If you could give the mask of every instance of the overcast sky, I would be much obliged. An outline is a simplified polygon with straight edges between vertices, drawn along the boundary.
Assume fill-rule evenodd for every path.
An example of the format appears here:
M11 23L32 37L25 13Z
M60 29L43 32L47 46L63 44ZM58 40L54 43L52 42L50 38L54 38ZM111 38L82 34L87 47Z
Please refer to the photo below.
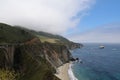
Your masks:
M43 31L62 35L70 39L71 40L79 42L105 42L120 43L120 37L119 39L120 29L120 4L120 0L75 0L0 0L0 22L5 23L12 25L17 25L22 26L27 28L32 29L39 31Z
M59 34L64 33L68 30L72 28L76 27L76 25L80 22L81 18L90 7L94 4L94 0L0 0L0 22L2 22L14 25L19 25L32 29L45 31L47 32Z

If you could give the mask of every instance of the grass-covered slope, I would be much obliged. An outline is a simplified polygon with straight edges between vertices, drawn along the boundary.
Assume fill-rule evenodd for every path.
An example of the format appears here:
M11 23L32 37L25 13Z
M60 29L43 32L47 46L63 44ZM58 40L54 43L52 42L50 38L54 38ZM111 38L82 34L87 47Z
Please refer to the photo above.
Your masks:
M32 30L28 30L28 31L40 39L42 43L49 42L49 43L53 43L59 45L64 45L68 47L70 49L81 48L83 45L82 44L73 42L67 39L62 36L49 33L40 31L38 32Z
M14 70L20 73L20 80L59 80L58 78L54 76L55 70L55 68L69 61L70 55L69 51L67 48L65 44L69 41L66 39L60 36L46 33L42 32L43 33L32 31L31 30L18 27L14 27L6 24L0 23L0 45L1 47L4 42L5 44L3 45L6 45L10 43L12 44L17 43L24 43L21 45L17 44L19 45L6 46L6 49L0 48L0 68L8 68L12 66L12 70ZM9 63L9 60L14 60L13 61L12 63ZM45 40L42 44L40 40ZM13 53L13 57L11 55L12 55ZM10 65L5 65L8 64ZM46 40L47 38L47 42ZM62 43L66 43L64 44ZM9 57L9 59L7 58ZM50 41L52 42L49 42ZM53 44L54 43L56 44ZM59 44L60 43L62 44Z
M58 40L59 42L59 39L47 37L48 36L37 35L37 36L41 41L42 43L46 42L53 43L57 43Z
M83 46L82 44L73 42L69 40L68 39L63 37L63 36L58 35L45 32L41 31L37 32L37 31L27 29L19 26L14 26L20 28L21 28L26 31L39 38L42 43L43 43L47 42L56 44L60 45L64 45L68 47L70 49L79 48Z
M57 43L60 44L67 44L71 42L67 39L59 35L52 34L40 31L40 32L37 33L37 34L39 38L44 37L44 41ZM46 37L46 38L45 39L45 37ZM52 40L52 41L51 42L51 40Z
M18 27L13 27L9 25L2 23L0 23L0 43L19 43L27 41L32 39L33 37L34 39L34 36L28 32L27 33L24 29L16 28Z
M17 43L25 43L22 45L18 45L20 44L13 46L6 46L6 48L5 49L1 47L0 48L0 69L6 69L12 66L12 70L14 70L20 73L20 79L18 80L59 80L58 78L54 76L55 68L52 67L50 63L46 60L45 55L43 48L44 44L41 43L40 40L29 31L18 27L14 27L6 24L0 23L0 46L9 44L10 42L12 44ZM9 64L7 60L8 56L12 59L13 58L9 56L12 55L11 50L11 49L14 50L13 60L13 64L7 65L5 64ZM13 48L10 48L11 47Z

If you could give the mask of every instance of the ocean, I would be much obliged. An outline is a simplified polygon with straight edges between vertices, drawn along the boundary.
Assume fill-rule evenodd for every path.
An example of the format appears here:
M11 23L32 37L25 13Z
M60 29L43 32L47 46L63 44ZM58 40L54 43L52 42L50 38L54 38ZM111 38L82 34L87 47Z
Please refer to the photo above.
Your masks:
M120 80L120 44L101 44L105 46L104 50L99 48L100 44L94 44L90 43L92 44L84 44L84 47L80 49L76 49L72 51L72 53L73 57L78 58L82 60L82 63L74 62L74 63L70 65L70 68L68 72L70 76L71 74L71 80Z

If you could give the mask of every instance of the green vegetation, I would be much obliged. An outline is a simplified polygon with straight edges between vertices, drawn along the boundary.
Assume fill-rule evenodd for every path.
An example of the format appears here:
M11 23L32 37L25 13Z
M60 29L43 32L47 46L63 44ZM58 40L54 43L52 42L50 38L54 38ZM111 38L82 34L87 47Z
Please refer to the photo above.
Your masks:
M52 43L56 43L60 40L59 39L53 38L51 38L44 36L37 35L37 38L38 36L42 43L46 42Z
M52 42L60 44L67 44L71 42L67 39L59 35L52 34L44 32L40 31L42 32L39 32L36 34L40 36L38 36L40 39L40 41L43 36L45 41L46 39L46 42L50 42L51 43ZM42 36L42 37L41 38L41 36Z
M39 38L42 43L49 42L49 43L53 43L59 45L64 45L68 47L70 49L79 48L83 46L82 44L71 42L73 41L70 41L62 36L58 35L45 32L39 31L39 32L32 30L27 29L19 26L15 26L26 31Z
M40 32L31 31L31 33L32 33L40 39L42 43L43 42L44 43L45 42L54 43L58 45L64 45L68 47L66 48L72 49L79 48L83 46L82 44L71 42L73 41L70 41L67 39L59 35L52 34L40 31Z
M23 43L23 45L16 45L10 46L10 45L5 48L0 48L0 80L16 80L18 79L17 76L18 76L14 71L20 72L19 79L19 80L59 80L58 78L54 76L55 71L55 67L62 65L61 60L64 64L65 63L68 61L69 61L70 55L68 48L72 46L73 48L76 47L77 43L74 43L65 38L61 36L48 33L44 32L38 32L31 30L19 27L20 26L14 27L16 26L11 26L6 24L0 23L0 43L2 47L2 43L7 43L5 44L12 43ZM4 69L9 68L10 70L3 70L2 71L3 67ZM10 76L9 79L6 78L6 76ZM13 62L9 62L10 59ZM11 69L14 70L12 72ZM13 54L13 55L11 54L12 52ZM5 79L4 78L5 76Z
M18 77L19 75L13 71L2 69L0 69L0 80L18 80Z
M40 48L42 46L36 45L38 46L34 45L33 45L31 46L23 46L22 51L22 55L23 55L21 59L22 59L22 66L24 66L24 72L21 78L19 79L22 80L60 80L53 75L55 71L55 70L51 65L45 58L40 56L40 53L35 53L40 51L39 47ZM33 48L34 46L35 50L34 52Z
M24 42L28 40L30 40L35 36L31 35L28 31L27 33L24 29L16 28L18 27L13 27L9 25L1 23L0 24L0 43L19 43Z
M29 33L30 33L35 36L39 38L42 43L47 42L52 43L56 43L61 45L62 44L67 45L72 42L67 39L59 35L57 35L45 32L39 31L39 32L32 30L24 28L20 26L13 26L23 30L28 32Z

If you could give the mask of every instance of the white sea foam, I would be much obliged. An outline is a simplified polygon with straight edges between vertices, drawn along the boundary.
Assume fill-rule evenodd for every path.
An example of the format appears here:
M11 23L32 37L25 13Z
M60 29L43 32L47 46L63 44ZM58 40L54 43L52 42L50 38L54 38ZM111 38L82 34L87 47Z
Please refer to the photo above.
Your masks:
M72 70L72 64L69 65L68 73L70 80L78 80L74 75L73 71Z

